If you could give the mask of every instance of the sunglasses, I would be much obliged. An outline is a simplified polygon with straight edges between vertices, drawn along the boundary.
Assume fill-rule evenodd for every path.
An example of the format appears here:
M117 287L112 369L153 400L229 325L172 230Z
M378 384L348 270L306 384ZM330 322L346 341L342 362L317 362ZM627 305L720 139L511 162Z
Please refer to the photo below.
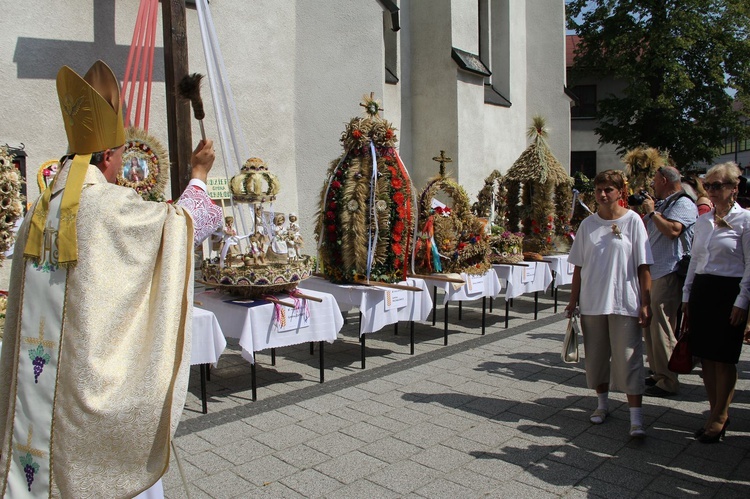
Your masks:
M705 182L702 184L706 191L715 190L719 190L725 186L733 185L732 183L726 182L715 182L711 183Z

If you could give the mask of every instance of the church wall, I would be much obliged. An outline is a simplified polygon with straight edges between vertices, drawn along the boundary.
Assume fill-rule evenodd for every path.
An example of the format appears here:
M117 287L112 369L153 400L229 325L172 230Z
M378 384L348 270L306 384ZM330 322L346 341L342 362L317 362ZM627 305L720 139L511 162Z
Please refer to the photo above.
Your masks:
M431 158L439 154L440 149L445 150L447 155L457 159L458 137L457 125L458 121L456 71L455 62L450 58L451 46L451 0L436 0L428 2L418 0L401 3L401 8L408 11L409 25L403 28L410 31L410 41L409 52L404 55L404 64L408 64L410 73L411 133L409 137L403 137L401 141L411 140L412 156L407 163L417 190L421 189L429 179L437 174L437 164ZM456 171L458 163L452 163L450 168Z
M527 62L525 0L502 0L492 2L493 25L501 36L493 45L493 86L512 103L510 107L486 105L484 117L485 135L484 147L487 173L484 178L494 169L506 172L527 146L526 130L529 125L526 115L527 101L527 75L525 68Z
M552 146L564 166L569 162L569 103L563 93L564 71L563 1L488 0L492 9L494 83L513 104L507 108L484 103L483 78L460 70L450 56L451 47L479 53L478 6L475 0L398 0L399 14L397 84L385 84L382 7L376 0L333 0L328 2L257 0L216 0L210 6L249 155L263 158L283 182L275 211L298 211L308 253L314 253L313 220L328 164L342 153L339 137L349 119L362 113L361 96L372 91L383 104L385 117L398 129L400 152L418 190L439 170L432 159L442 149L455 161L448 165L473 199L491 169L506 170L527 145L525 131L534 112L544 113L552 130ZM26 146L30 201L39 196L34 176L40 163L63 155L67 146L55 88L55 77L61 64L67 64L82 74L97 57L109 63L119 77L123 77L138 7L136 1L36 0L33 10L27 3L1 0L4 30L0 33L0 102L4 113L0 125L0 143ZM161 11L158 17L149 131L167 145ZM189 7L186 13L190 72L207 72L196 10ZM218 139L214 111L207 82L202 91L207 115L205 126L208 137ZM224 153L217 142L217 161L212 177L224 176ZM199 127L193 119L191 126L194 143L199 139Z
M296 134L295 145L296 180L300 221L309 254L314 253L313 223L327 169L330 163L344 153L339 140L345 124L353 117L363 115L362 96L371 92L382 102L384 82L382 19L382 9L378 3L370 0L340 0L329 2L309 2L302 0L296 2L297 37L295 51L290 57L298 64L294 76L295 95L294 128L289 131Z
M526 2L527 44L527 62L526 66L527 78L527 127L534 115L539 114L545 117L549 131L548 142L554 154L565 169L569 171L570 157L570 99L563 93L566 80L565 53L565 33L563 29L565 19L564 0L547 0L542 2Z

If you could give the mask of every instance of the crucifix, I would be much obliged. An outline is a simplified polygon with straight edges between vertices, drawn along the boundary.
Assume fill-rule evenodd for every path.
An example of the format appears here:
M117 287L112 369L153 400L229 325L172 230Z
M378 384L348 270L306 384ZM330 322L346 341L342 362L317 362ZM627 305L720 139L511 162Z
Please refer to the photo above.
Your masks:
M440 150L440 156L433 157L432 160L440 163L439 169L440 177L445 177L445 164L452 162L451 158L445 156L445 150Z

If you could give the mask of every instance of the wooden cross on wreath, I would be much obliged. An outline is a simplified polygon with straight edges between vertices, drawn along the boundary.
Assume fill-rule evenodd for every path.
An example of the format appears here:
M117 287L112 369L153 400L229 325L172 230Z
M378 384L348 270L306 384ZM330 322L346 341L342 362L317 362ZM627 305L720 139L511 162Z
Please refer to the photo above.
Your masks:
M445 156L445 150L440 150L440 156L433 157L432 160L440 163L439 172L441 177L445 177L445 164L452 162L451 158Z

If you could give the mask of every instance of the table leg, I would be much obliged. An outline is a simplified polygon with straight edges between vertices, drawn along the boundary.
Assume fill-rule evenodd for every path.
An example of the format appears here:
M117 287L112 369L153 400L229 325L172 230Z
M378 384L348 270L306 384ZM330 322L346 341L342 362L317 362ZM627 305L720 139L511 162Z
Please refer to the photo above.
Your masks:
M320 341L319 344L319 356L320 376L320 383L324 383L324 341ZM312 346L313 342L311 342Z
M251 383L252 397L252 401L256 401L257 399L257 393L256 370L256 364L254 361L251 365Z
M359 314L360 322L360 326L359 330L361 347L361 369L365 369L365 360L366 356L365 345L365 335L363 332L362 316L362 312L360 310Z
M554 301L554 313L557 313L558 309L558 289L555 287L553 291Z
M444 345L448 346L448 302L445 303L444 312Z
M552 288L551 292L551 296L554 296L555 285L556 277L557 274L555 270L551 271L552 276L552 280L551 284Z
M276 350L275 348L271 348L271 365L274 366L276 365Z
M486 310L486 297L482 296L482 320L481 325L482 323L481 334L485 336L485 330Z
M206 364L206 379L207 381L211 381L211 371L212 367L211 364Z
M202 410L203 414L207 414L207 404L206 381L206 376L207 364L200 364L199 369L200 367L200 380L201 390Z
M366 351L365 342L366 344L365 338L366 334L361 334L360 336L361 352L361 369L365 370L366 360Z
M414 320L410 321L410 355L414 355L415 350L414 345Z
M492 313L493 311L493 299L491 296L489 299L489 312Z
M437 293L437 286L434 286L433 293L433 300L432 321L432 325L435 326L436 324L436 313Z
M314 342L311 341L310 344L310 355L314 355Z
M507 329L509 324L509 301L507 298L505 301L505 329Z
M534 294L534 320L537 320L538 312L538 292L537 290Z
M394 324L394 336L398 336L398 322L397 322L395 323Z
M462 301L459 301L458 306L458 318L460 322L462 319Z

